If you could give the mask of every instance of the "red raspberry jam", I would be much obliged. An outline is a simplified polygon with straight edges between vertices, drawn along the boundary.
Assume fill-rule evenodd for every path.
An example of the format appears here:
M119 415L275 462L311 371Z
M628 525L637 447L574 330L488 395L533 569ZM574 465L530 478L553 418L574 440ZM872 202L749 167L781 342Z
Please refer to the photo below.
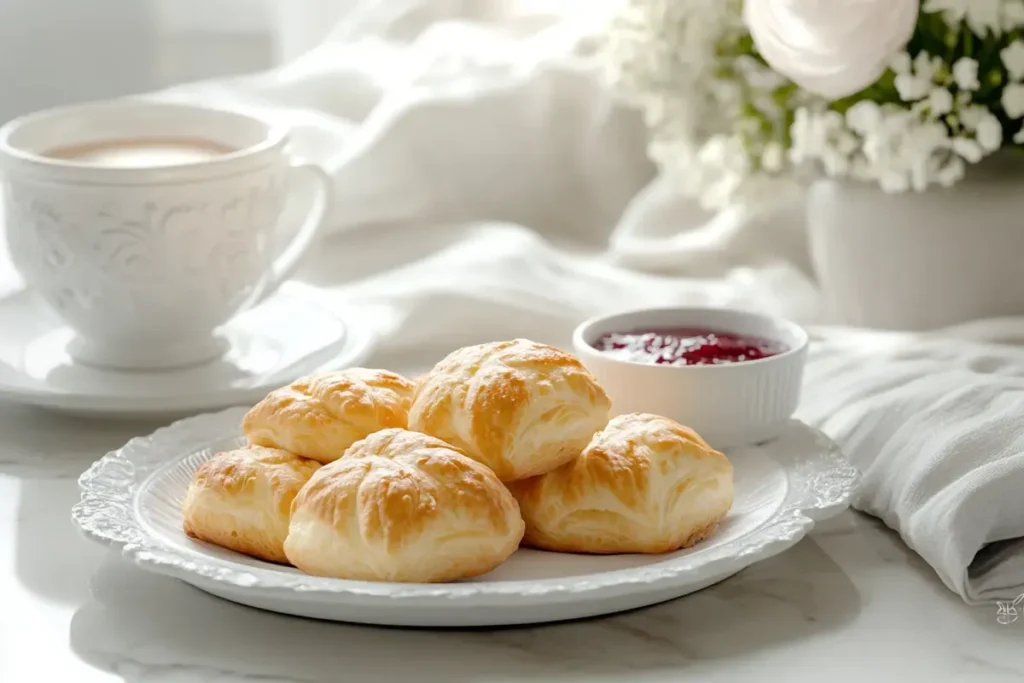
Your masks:
M608 333L599 338L593 345L596 349L618 359L649 364L684 366L724 364L756 360L780 354L786 350L785 345L768 339L711 330L684 328L673 328L625 333Z

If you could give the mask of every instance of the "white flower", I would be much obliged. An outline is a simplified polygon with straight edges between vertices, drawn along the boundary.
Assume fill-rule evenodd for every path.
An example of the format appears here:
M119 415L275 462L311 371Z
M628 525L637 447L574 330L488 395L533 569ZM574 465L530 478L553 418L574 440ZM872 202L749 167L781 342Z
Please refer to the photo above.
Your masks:
M1008 84L1005 88L1002 95L1002 105L1007 116L1012 119L1017 119L1024 116L1024 85L1019 84Z
M1004 0L1003 7L1003 15L1004 25L1009 27L1010 31L1024 24L1024 0Z
M915 102L928 96L932 90L937 76L942 66L942 60L938 57L933 57L926 52L922 51L910 62L908 57L905 70L902 64L894 80L894 84L902 100L909 102Z
M974 140L967 138L959 137L952 140L952 148L954 152L967 161L971 163L978 163L983 157L983 151L979 143Z
M963 57L954 64L952 73L955 83L960 90L969 91L975 91L981 86L978 77L979 64L975 59L967 57Z
M854 94L875 82L885 71L892 58L905 48L913 33L918 18L919 0L745 0L744 18L758 51L771 67L811 93L833 100Z
M954 157L942 167L937 170L935 174L935 180L944 187L951 187L964 177L966 166L960 158Z
M856 138L847 130L843 115L831 110L819 111L800 109L796 111L794 123L791 128L792 144L790 159L795 164L801 164L805 162L818 162L827 174L833 176L842 175L850 170L850 156L857 146Z
M978 161L986 155L985 147L993 145L993 136L999 137L998 119L989 120L990 112L980 106L966 116L980 126L984 143L980 143L961 130L960 137L951 137L949 124L926 109L909 108L893 103L881 105L868 101L861 101L852 106L841 119L834 111L798 110L791 130L792 140L791 157L817 162L825 173L875 183L885 192L921 191L933 184L948 186L958 181L964 174L964 161ZM994 121L996 129L990 129Z
M885 170L879 179L880 186L883 191L890 194L897 194L906 192L909 187L909 182L907 176L894 170Z
M678 177L682 190L709 209L720 209L768 195L796 170L815 170L826 175L871 183L888 192L922 191L930 186L952 186L964 176L965 169L1008 144L1024 144L1024 39L992 37L1024 25L1024 0L625 0L603 41L613 88L641 110L650 129L649 154L664 173ZM981 81L979 63L972 57L948 58L959 50L948 41L965 39L964 32L984 26L983 45L1000 44L1007 82ZM947 43L932 54L914 47L912 58L904 39L914 31L918 8L947 12L948 35L929 23L922 32ZM895 93L886 87L834 107L830 100L862 91L889 68ZM749 55L751 37L768 64ZM1009 132L1002 129L1008 116L1017 119ZM980 48L971 54L993 54Z
M912 59L909 53L904 51L895 55L891 61L889 67L894 73L898 74L909 73L912 69Z
M999 149L1003 141L1002 125L997 117L985 107L978 105L970 105L961 110L952 141L952 148L955 153L969 163L976 163L982 160L986 155Z
M750 171L750 160L741 140L736 136L717 135L709 139L697 153L701 178L697 181L703 186L704 191L701 198L702 204L706 209L725 205L735 194Z
M942 88L934 88L929 94L928 99L932 114L939 117L952 111L954 104L954 99L950 91Z
M930 79L912 74L900 74L895 79L894 84L902 100L908 102L913 102L921 99L927 95L931 88L932 84Z
M943 12L946 16L946 20L952 24L966 21L971 30L978 34L983 35L990 30L996 32L1000 30L1002 26L1000 7L1002 0L926 0L924 8L926 12Z
M648 152L663 173L679 178L684 191L707 207L718 208L743 201L771 186L788 168L785 139L792 98L807 96L793 88L791 81L748 54L749 37L742 20L743 0L624 0L597 46L613 89L642 112L650 133Z
M1005 48L1000 52L1000 56L1004 64L1011 79L1015 81L1019 81L1024 80L1024 42L1017 40Z
M846 121L848 126L854 131L861 134L867 134L872 132L880 126L882 121L882 115L880 107L876 102L869 100L863 100L858 102L849 109L846 114Z
M953 25L964 21L976 35L984 36L990 31L996 35L1018 28L1024 19L1024 0L925 0L923 8L925 12L944 12L946 21Z
M784 163L784 151L780 142L773 141L766 145L762 153L761 160L762 167L766 170L772 172L777 172L783 169Z
M999 149L1003 141L1002 126L997 117L987 110L983 110L979 120L975 128L975 133L977 141L986 152L993 152Z

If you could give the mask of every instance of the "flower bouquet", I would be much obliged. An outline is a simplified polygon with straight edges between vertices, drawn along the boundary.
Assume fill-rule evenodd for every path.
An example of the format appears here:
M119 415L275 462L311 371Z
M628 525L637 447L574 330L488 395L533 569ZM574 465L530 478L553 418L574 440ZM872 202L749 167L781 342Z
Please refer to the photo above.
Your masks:
M772 190L775 181L797 177L809 168L825 176L874 184L888 194L956 184L968 168L1002 149L1024 144L1024 0L625 0L604 36L602 50L614 88L642 109L651 132L650 154L665 172L685 171L686 190L710 209Z

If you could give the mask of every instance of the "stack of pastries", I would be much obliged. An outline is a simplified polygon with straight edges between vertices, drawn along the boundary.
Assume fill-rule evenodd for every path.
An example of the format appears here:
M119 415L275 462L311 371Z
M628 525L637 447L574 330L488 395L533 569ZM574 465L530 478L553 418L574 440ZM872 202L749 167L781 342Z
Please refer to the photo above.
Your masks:
M182 504L184 530L190 537L271 562L291 565L308 574L354 580L428 583L453 581L485 574L504 562L520 545L549 551L596 554L663 553L688 547L712 534L733 503L733 475L730 461L689 429L663 417L641 413L611 417L612 404L603 389L574 356L553 347L521 339L466 347L453 352L415 382L390 371L358 368L307 377L270 393L246 414L241 424L247 446L213 456L197 469Z

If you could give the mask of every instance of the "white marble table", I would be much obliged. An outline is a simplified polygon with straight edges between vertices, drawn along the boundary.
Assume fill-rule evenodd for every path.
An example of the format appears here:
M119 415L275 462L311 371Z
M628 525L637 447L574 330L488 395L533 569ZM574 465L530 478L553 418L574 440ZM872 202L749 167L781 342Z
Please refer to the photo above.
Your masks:
M674 602L611 618L536 628L450 632L380 629L310 621L251 610L218 600L174 580L145 574L80 538L69 522L69 508L77 500L76 477L97 455L156 425L85 422L0 404L0 680L4 683L123 681L140 682L345 681L404 682L611 681L707 682L932 681L1008 682L1024 680L1024 615L1016 624L998 625L994 608L968 608L936 580L930 569L877 521L850 512L829 523L793 549L702 592Z

